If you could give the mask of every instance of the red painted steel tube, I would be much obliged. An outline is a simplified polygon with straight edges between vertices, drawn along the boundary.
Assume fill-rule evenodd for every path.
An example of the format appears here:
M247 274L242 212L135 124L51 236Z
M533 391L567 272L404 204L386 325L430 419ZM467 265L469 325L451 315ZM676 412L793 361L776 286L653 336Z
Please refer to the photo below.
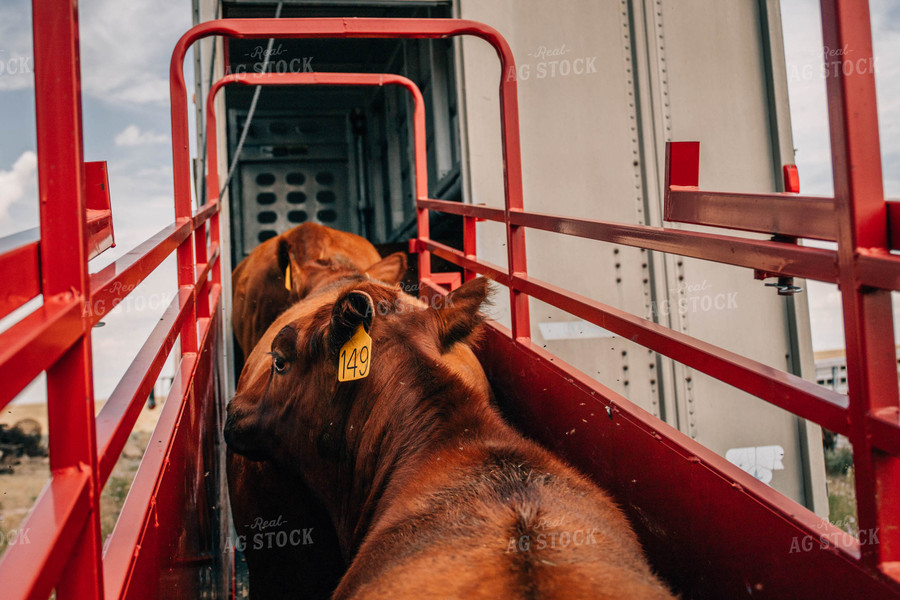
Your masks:
M251 74L242 73L228 75L216 81L209 90L206 103L207 177L207 187L210 201L217 200L219 189L215 99L219 90L227 84L254 85L294 85L373 86L398 85L408 90L413 98L414 165L417 199L426 199L428 194L425 113L424 100L417 85L406 77L392 74L357 73L285 73ZM426 207L417 206L417 217L420 237L428 239L428 216ZM431 274L430 254L426 251L418 253L418 271L424 278Z
M100 477L101 485L105 485L124 447L146 401L174 345L192 300L190 289L181 289L172 301L97 416L97 431Z
M512 277L511 285L534 297L584 319L640 345L660 353L786 410L840 433L848 432L846 397L809 381L676 331L533 278L527 277Z
M664 220L669 221L796 237L832 241L836 240L836 224L834 218L834 202L832 198L789 194L778 195L700 191L693 188L671 186L666 188L665 211Z
M440 243L429 240L419 240L423 247L431 250L434 255L444 259L468 270L485 275L505 286L509 287L509 276L502 267L477 258L463 255L460 251Z
M496 49L501 65L500 102L508 258L510 271L524 274L526 269L524 230L510 221L510 211L523 210L522 174L518 119L518 108L515 60L507 42L495 29L478 22L452 19L401 19L323 18L319 19L237 19L215 20L197 25L186 33L176 45L170 65L170 82L172 105L173 162L176 197L190 198L189 138L187 112L187 96L183 73L183 64L186 51L195 41L211 35L241 38L417 38L430 39L461 35L481 37ZM526 339L530 337L530 322L527 296L510 290L512 325L516 337ZM417 208L417 221L422 232L427 226L426 209ZM419 197L424 199L427 194L422 192ZM420 257L420 271L424 258Z
M664 184L664 220L669 221L796 237L835 241L834 198L796 195L791 193L775 194L758 194L698 191L700 156L700 142L666 142L666 176Z
M29 543L10 546L0 562L0 578L3 588L3 597L11 599L45 599L49 597L61 574L70 562L71 553L79 540L79 534L90 520L91 507L90 490L93 481L89 470L73 467L54 472L25 520L21 524L20 530L27 532Z
M159 503L161 497L185 491L162 485L170 469L182 469L183 465L173 465L170 461L171 450L178 441L180 430L192 431L190 411L195 408L198 391L195 385L198 372L204 368L208 373L212 368L212 343L218 330L216 324L219 314L220 286L212 285L210 291L212 318L201 320L198 328L200 353L183 355L159 420L114 530L109 539L103 559L106 572L105 586L107 598L123 598L145 579L147 567L163 571L166 561L175 559L162 548L166 541L159 538L158 530L162 527L172 528L172 523L160 523L167 519L168 514L160 510ZM140 592L152 596L160 595L160 588ZM159 587L158 578L148 584Z
M168 226L105 268L91 276L91 284L92 292L88 315L91 325L95 324L133 290L187 239L191 233L191 222L184 219Z
M896 409L884 409L870 416L868 422L868 427L871 438L872 445L877 449L883 452L890 454L895 458L900 458L900 418Z
M892 255L883 249L875 250L864 248L859 248L856 259L860 285L887 290L900 290L900 256Z
M849 49L833 63L839 68L828 70L826 78L838 236L839 281L842 298L851 422L850 439L853 447L859 531L878 531L880 543L862 546L862 560L870 567L893 564L894 577L900 577L900 479L900 459L874 451L868 429L872 412L898 409L898 383L891 297L888 290L863 289L857 257L861 251L888 250L887 210L884 197L876 101L874 68L857 69L858 59L871 59L873 55L868 2L845 0L821 0L824 47Z
M35 228L0 239L0 281L4 281L4 288L0 294L0 318L4 317L41 293L41 287L39 256L39 230Z
M562 309L645 347L658 352L802 417L809 419L839 433L845 434L849 431L847 416L847 398L801 378L767 366L722 348L651 322L528 276L508 278L483 261L466 257L460 251L432 242L426 242L441 258L486 275L542 301Z
M770 273L829 282L837 282L836 252L819 248L803 247L790 244L648 226L632 225L534 213L513 213L512 220L515 224L569 235L670 253L744 267L760 269Z
M75 299L62 297L52 297L40 307L12 326L0 335L0 380L3 384L0 388L0 408L4 407L36 377L61 357L79 338L83 332L81 315L82 311L82 303Z
M34 0L32 4L35 97L38 161L38 187L40 203L42 289L45 298L67 293L83 304L89 296L85 226L85 180L82 131L77 3L51 0ZM100 491L97 467L90 328L82 320L80 336L47 371L47 392L50 463L51 471L58 472L74 468L85 469L90 473L90 512L87 522L78 536L58 581L54 582L59 600L74 598L102 598L101 538L99 512ZM48 583L44 574L41 585Z
M124 598L129 584L134 563L141 552L147 528L153 528L153 522L159 519L154 498L169 452L185 404L190 401L194 376L198 360L198 355L190 353L182 356L161 414L114 529L109 539L103 559L106 575L104 583L106 596L111 599Z
M424 207L443 212L462 216L488 220L503 223L505 219L504 209L500 209L443 200L427 199L421 199L418 203Z

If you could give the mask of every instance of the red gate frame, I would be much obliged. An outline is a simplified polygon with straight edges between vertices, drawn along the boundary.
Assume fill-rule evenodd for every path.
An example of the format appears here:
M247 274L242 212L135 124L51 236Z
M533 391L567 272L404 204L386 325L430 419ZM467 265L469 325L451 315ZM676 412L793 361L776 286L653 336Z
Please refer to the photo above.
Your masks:
M430 209L461 215L465 220L463 252L434 242L421 232L415 245L475 273L488 274L510 289L512 332L491 324L484 349L485 365L500 395L518 413L525 429L590 473L624 502L657 567L686 593L708 597L795 597L800 588L805 596L900 597L900 532L898 528L900 424L889 290L900 289L900 259L889 254L887 207L883 197L873 73L850 70L827 79L838 221L838 252L745 238L527 213L523 211L515 77L502 77L500 88L506 202L503 211L417 197L420 225ZM497 49L504 75L516 67L508 45L494 29L469 21L402 19L267 19L215 21L195 26L178 42L170 65L176 222L100 273L88 275L84 229L84 193L76 10L72 4L34 0L35 66L42 232L38 266L36 246L17 247L0 255L0 270L11 268L13 257L28 257L24 289L42 291L45 304L0 335L0 375L6 383L0 394L2 407L42 370L48 370L52 478L26 522L33 529L32 545L11 548L0 563L0 576L10 597L45 597L54 586L60 598L151 594L168 567L168 549L187 516L173 501L178 495L159 484L174 469L191 480L186 466L171 466L171 458L186 459L185 436L203 431L213 393L213 361L222 349L217 338L221 276L219 270L218 201L192 213L186 90L182 70L186 49L201 37L380 37L435 38L457 35L481 36ZM847 342L849 397L837 395L790 375L527 276L525 262L524 227L550 231L841 284ZM825 541L804 553L790 553L791 540L841 533L602 385L557 360L529 341L528 296L534 296L810 420L851 436L857 473L860 530L878 530L879 545ZM175 249L180 293L126 375L95 424L91 383L90 327ZM102 562L97 505L100 488L177 334L183 348L178 378L157 431L166 448L140 472ZM868 4L863 0L822 0L825 43L831 47L851 46L859 56L872 57ZM507 226L508 267L481 262L474 253L474 219L498 220ZM565 435L583 421L589 422L580 435Z

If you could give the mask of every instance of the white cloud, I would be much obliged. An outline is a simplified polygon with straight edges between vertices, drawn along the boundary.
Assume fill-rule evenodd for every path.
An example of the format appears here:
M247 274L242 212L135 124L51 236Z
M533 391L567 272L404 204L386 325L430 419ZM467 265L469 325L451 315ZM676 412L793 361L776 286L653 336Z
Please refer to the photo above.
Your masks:
M114 138L115 145L121 147L139 146L153 144L165 144L169 142L168 136L149 131L141 131L137 125L132 124L127 127Z
M32 151L26 151L19 157L8 171L0 171L0 220L6 220L11 205L34 193L36 186L37 154Z
M113 104L152 105L164 105L169 103L168 64L175 44L181 35L191 27L191 3L177 0L133 2L117 0L81 0L79 7L81 24L82 72L84 93Z

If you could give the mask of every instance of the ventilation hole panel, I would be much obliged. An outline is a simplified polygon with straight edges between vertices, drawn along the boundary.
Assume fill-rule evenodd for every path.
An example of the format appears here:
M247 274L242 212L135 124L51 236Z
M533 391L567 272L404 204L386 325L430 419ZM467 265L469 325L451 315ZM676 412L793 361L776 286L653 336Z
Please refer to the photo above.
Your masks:
M302 210L293 210L288 212L287 216L288 220L292 223L303 223L307 221L308 217L307 212Z
M277 236L276 232L272 230L264 230L260 231L257 237L260 243L264 242L272 238Z
M257 185L262 186L270 186L274 184L276 179L273 173L261 173L257 175L256 180Z
M305 202L307 198L306 194L302 192L298 191L294 191L287 194L287 201L292 204L299 204Z
M316 200L321 203L332 203L336 201L336 196L334 192L326 190L327 191L319 191L316 195Z
M305 184L306 178L304 174L300 172L289 172L286 176L286 180L287 184L291 185L295 185L299 186Z
M257 200L258 204L263 205L270 205L275 203L277 199L275 193L265 192L257 195Z
M262 224L271 224L277 222L277 213L273 211L260 211L257 216L257 221Z

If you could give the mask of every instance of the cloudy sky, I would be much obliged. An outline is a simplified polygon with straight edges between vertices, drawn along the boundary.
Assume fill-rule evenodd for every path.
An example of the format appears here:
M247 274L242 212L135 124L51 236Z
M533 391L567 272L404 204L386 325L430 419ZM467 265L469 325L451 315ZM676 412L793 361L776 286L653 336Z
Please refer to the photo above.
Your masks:
M782 10L794 143L802 193L831 196L833 188L824 77L822 73L823 57L821 23L817 0L782 0ZM900 200L900 3L895 0L870 0L875 56L875 70L885 193L887 198ZM808 281L814 349L824 350L844 347L840 295L835 285ZM895 297L895 323L900 322L899 304Z
M90 264L93 271L101 268L169 223L172 217L172 186L167 72L171 51L178 37L191 26L191 0L80 0L85 160L108 160L117 245ZM28 0L4 0L0 5L0 162L0 236L37 226L36 173L30 6ZM817 0L785 0L783 12L794 137L803 193L830 195L832 191L825 99L825 81L819 69L822 62L821 35ZM172 266L168 263L105 320L107 326L94 330L95 392L98 399L107 397L168 302L175 281ZM896 0L871 0L876 53L876 71L887 196L900 199L900 4ZM809 291L816 349L828 349L842 346L839 297L833 286L811 283ZM32 398L41 396L40 381L28 395ZM185 72L191 89L192 68Z
M107 160L117 245L90 263L91 271L99 270L171 222L173 218L168 73L170 55L179 36L191 27L191 0L80 0L80 9L84 144L86 160ZM0 116L0 214L0 237L38 225L31 32L31 9L29 0L3 0L0 4ZM104 319L105 327L94 329L95 393L97 398L107 398L171 298L175 280L172 263L166 264ZM42 396L44 384L39 380L26 395L31 399ZM189 56L186 74L190 91L193 72Z

